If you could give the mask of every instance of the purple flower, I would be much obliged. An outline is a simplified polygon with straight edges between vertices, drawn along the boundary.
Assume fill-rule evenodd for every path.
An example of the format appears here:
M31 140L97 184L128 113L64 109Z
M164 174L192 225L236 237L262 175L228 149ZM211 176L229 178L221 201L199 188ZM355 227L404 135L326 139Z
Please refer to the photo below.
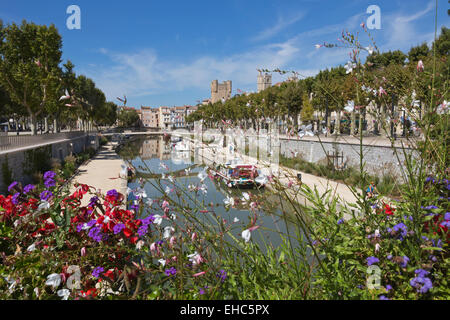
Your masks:
M11 191L14 187L18 185L18 182L16 181L12 182L8 187L8 192L12 192Z
M57 184L56 183L53 179L46 179L44 182L45 187L48 188L53 187Z
M429 291L432 287L432 284L431 279L428 278L419 274L416 277L410 280L410 285L416 289L418 293L425 293Z
M430 205L430 206L425 207L422 209L430 210L434 209L438 209L438 207L434 205Z
M93 227L89 232L88 236L97 242L101 242L103 237L102 236L100 228L97 227Z
M426 277L429 273L429 272L423 269L416 269L415 272L417 275L417 277L422 277L420 278Z
M24 189L24 193L27 193L35 189L35 186L31 184L29 184L25 186Z
M173 275L176 275L177 271L174 267L169 268L171 269L167 269L166 268L165 273L167 276Z
M137 232L140 237L143 237L148 231L148 225L144 225L140 227Z
M89 228L95 225L97 221L98 220L92 219L94 220L90 220L87 224L87 225Z
M153 222L155 219L153 215L149 215L149 216L143 219L141 219L141 221L143 225L147 225L147 226L152 223L153 223Z
M17 205L19 202L20 193L15 193L12 198L11 202L15 205Z
M113 230L114 234L117 234L121 232L125 227L125 225L123 224L118 224L114 226Z
M111 189L113 190L109 190L107 193L107 196L116 198L118 197L118 193L115 189Z
M406 268L408 263L410 260L407 256L404 256L402 262L400 262L400 266L403 268Z
M386 291L389 291L393 289L391 285L386 285Z
M84 223L81 223L77 225L77 232L81 232L84 226Z
M393 227L393 231L397 232L400 231L400 240L403 240L405 236L406 238L407 232L407 228L405 224L403 223L399 223Z
M43 178L44 180L53 179L55 178L56 174L56 173L52 171L48 171L44 173Z
M95 206L97 203L99 199L97 196L95 196L91 198L89 203L88 206L91 207Z
M372 257L369 257L366 259L368 266L372 266L371 265L379 262L379 259L375 257L371 256Z
M379 300L390 300L390 299L383 295L382 294L379 298Z
M48 190L45 190L40 193L40 199L46 201L51 197L53 196L52 192Z
M388 260L391 260L393 258L392 254L389 254L387 257Z
M339 219L337 223L339 225L345 222L344 221L343 219Z
M217 277L219 277L223 283L226 280L227 276L227 272L225 270L221 269L221 271L220 269L218 274L217 272Z
M134 210L136 212L140 211L139 210L139 205L136 205L134 204L129 207Z
M92 274L95 278L99 278L100 274L100 273L104 272L104 268L102 267L97 267L93 270Z

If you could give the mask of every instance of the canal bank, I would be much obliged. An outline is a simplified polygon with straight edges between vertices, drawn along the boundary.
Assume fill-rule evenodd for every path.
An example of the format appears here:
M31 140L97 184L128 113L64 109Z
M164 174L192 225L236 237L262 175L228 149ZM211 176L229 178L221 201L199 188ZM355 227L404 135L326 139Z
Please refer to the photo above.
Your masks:
M96 155L89 161L78 168L78 173L74 176L70 182L71 188L71 192L75 191L74 183L86 184L93 187L98 191L105 195L110 190L115 189L126 197L127 195L127 181L126 176L121 177L120 174L123 169L126 165L124 161L117 154L114 149L117 144L116 142L110 142L102 147ZM89 197L84 197L81 204L83 207L89 203Z

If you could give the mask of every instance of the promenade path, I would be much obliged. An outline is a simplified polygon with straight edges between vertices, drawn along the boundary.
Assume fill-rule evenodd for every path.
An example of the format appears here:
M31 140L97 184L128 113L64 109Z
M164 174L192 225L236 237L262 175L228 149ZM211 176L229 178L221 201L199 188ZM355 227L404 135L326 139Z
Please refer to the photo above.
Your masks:
M125 162L121 159L113 149L116 143L110 141L107 145L103 146L93 158L85 164L79 167L77 175L72 178L71 183L72 187L71 192L75 192L75 187L73 187L73 183L77 182L94 187L103 194L112 189L115 189L126 197L127 195L127 178L118 177L122 170L122 166L126 166ZM82 199L82 205L84 206L88 204L91 196L87 196Z

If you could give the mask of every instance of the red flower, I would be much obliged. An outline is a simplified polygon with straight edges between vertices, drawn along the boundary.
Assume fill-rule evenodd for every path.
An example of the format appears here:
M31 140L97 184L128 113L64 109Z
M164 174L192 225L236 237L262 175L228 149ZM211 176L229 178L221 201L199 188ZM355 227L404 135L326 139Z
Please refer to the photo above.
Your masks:
M390 207L389 205L385 204L384 205L385 213L388 215L393 215L395 210L395 209Z

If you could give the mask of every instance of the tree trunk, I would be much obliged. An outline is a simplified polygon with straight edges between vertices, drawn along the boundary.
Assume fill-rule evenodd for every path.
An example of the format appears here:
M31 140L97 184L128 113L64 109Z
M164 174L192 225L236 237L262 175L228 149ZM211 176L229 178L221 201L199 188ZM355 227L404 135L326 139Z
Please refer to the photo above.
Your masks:
M335 131L335 135L338 136L340 135L341 121L341 111L337 110L339 111L336 111L336 116Z
M30 113L30 123L31 135L36 135L37 133L37 120L35 114L31 113Z
M45 134L49 133L48 118L46 117L44 117L44 133L47 133Z

